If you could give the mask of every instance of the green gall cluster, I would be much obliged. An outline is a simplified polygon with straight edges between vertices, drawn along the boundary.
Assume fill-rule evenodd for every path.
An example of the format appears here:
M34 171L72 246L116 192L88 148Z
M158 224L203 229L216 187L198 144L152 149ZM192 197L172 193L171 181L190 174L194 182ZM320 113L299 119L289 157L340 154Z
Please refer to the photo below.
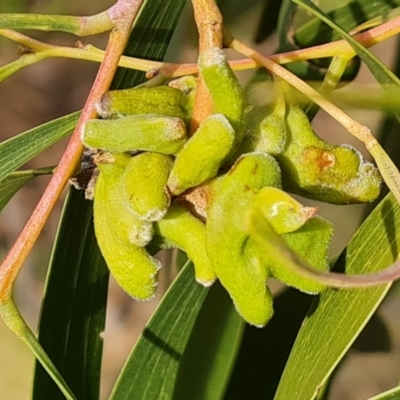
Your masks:
M267 108L246 103L244 91L221 49L213 47L204 51L199 58L199 70L213 101L213 114L206 118L190 138L187 132L193 109L197 78L191 76L179 78L165 86L107 92L96 107L102 119L87 121L82 133L82 141L88 147L99 151L94 158L99 174L94 193L94 225L99 246L112 274L122 288L133 297L140 300L151 299L156 293L157 273L161 265L150 254L150 249L175 247L185 251L194 264L196 281L207 287L218 279L229 294L239 314L248 322L256 326L264 326L273 314L272 296L266 282L271 276L306 293L319 293L325 286L305 279L286 267L282 258L272 254L277 239L318 271L328 271L328 251L333 232L332 224L317 216L315 208L304 206L286 192L290 192L331 203L344 204L371 201L378 197L381 179L374 165L364 161L358 151L348 145L336 146L323 140L314 132L306 115L298 106L279 96L275 104ZM256 214L263 228L263 240L269 244L270 253L254 238L258 228L256 221L248 218L251 213Z

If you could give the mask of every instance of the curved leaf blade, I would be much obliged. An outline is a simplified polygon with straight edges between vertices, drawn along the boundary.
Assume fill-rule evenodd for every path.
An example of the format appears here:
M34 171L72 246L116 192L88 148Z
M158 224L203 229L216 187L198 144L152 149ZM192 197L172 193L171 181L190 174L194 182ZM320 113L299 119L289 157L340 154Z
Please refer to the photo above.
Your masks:
M2 161L0 165L0 183L9 173L14 171L28 161L41 152L72 132L81 112L75 112L36 127L5 141L0 144L0 158Z
M169 399L217 400L223 398L233 367L239 347L245 322L238 316L226 291L217 283L207 290L195 282L191 263L185 266L164 297L129 357L111 396L110 400L141 398L148 400Z
M108 270L102 258L95 239L92 218L92 203L84 199L84 192L71 189L66 201L54 248L47 280L40 322L39 341L78 399L98 400L100 369L103 343L100 334L104 328L104 309L107 296L108 278ZM36 362L32 399L64 399L63 394L40 364Z
M349 43L367 66L380 84L384 86L393 86L398 90L400 87L400 81L392 71L366 48L347 33L343 28L338 25L326 14L322 10L309 0L292 0L297 4L305 9L333 28L341 37Z
M399 386L379 394L375 396L368 399L369 400L400 400L400 388Z
M1 211L4 207L17 191L34 178L38 176L52 173L52 167L48 168L44 168L33 170L28 170L15 172L8 175L0 184L0 209Z
M228 400L245 399L272 399L277 388L298 332L315 296L307 295L292 288L287 288L274 297L274 315L267 325L261 329L246 324L243 337L233 372L224 399Z
M314 398L318 390L328 377L370 318L388 291L390 284L370 288L346 290L336 290L328 289L323 292L316 303L316 310L308 316L302 326L287 364L274 400L293 398L300 400L308 400ZM344 270L350 274L358 274L375 271L386 267L394 262L398 258L400 246L400 207L390 193L374 210L358 230L335 265L336 269ZM302 373L307 370L307 374Z
M151 400L171 399L178 370L182 361L183 355L192 330L208 292L205 288L195 282L192 263L188 262L180 272L178 276L165 295L134 348L113 390L110 400L128 400L133 398Z
M236 311L228 294L217 281L210 289L197 319L188 343L186 347L178 374L172 398L176 400L219 400L223 397L229 382L241 341L245 323Z
M334 21L347 32L367 21L371 20L376 17L387 17L390 11L400 6L400 0L392 0L389 2L386 0L376 0L372 2L369 0L348 1L340 7L335 7L335 9L325 14ZM340 39L340 34L333 29L322 22L320 18L314 18L297 28L294 34L294 38L297 44L301 47L307 47L312 45L316 45Z

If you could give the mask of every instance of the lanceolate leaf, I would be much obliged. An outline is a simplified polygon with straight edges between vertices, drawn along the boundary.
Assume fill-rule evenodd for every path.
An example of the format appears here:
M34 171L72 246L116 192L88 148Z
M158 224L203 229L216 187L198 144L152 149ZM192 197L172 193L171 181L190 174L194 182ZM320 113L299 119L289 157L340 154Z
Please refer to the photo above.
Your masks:
M18 171L10 174L0 183L0 209L1 211L4 207L17 191L23 187L24 185L37 176L41 175L50 174L52 173L52 167L48 168L43 168L35 170Z
M41 152L67 135L72 132L78 119L80 112L76 112L57 119L29 130L0 144L0 182L10 173L14 171L28 161Z
M207 290L195 282L191 264L185 266L166 294L129 357L111 396L111 400L119 400L136 398L150 400L168 399L183 400L220 400L224 395L237 354L245 322L238 316L226 291L217 283Z
M176 381L176 385L172 397L176 400L217 400L222 399L228 384L240 344L245 323L236 311L227 292L217 281L210 289L194 326L192 334L185 350Z
M315 297L288 287L274 298L274 315L265 328L260 329L246 324L242 341L226 394L224 400L249 399L272 399L277 387L297 334L312 302Z
M283 0L279 15L278 26L278 31L279 47L277 52L289 51L298 49L299 46L295 45L291 32L293 23L293 17L298 7L292 0ZM323 80L326 74L326 69L328 65L320 64L320 60L311 60L309 61L299 61L287 64L284 66L289 70L302 79L307 80ZM341 79L346 80L353 80L358 71L359 67L359 62L351 62L346 68ZM309 34L304 37L300 47L304 48L312 46L316 44L316 38Z
M370 398L367 400L399 400L400 398L400 388L399 386L397 387L392 389L388 391L381 393L380 394Z
M283 0L280 10L278 21L277 31L279 43L279 49L283 51L293 48L293 44L290 39L288 35L288 27L290 24L292 19L292 15L295 10L297 6L290 0Z
M370 318L388 291L390 284L370 288L346 290L325 290L318 299L315 308L303 324L296 341L282 377L275 400L281 400L293 398L300 400L311 400L328 377ZM398 257L400 245L400 207L390 193L375 209L359 229L336 264L335 269L343 270L349 274L359 274L378 270L386 267L394 262Z
M40 324L39 340L46 351L78 399L98 400L102 341L99 335L104 328L104 310L107 294L108 271L98 249L93 230L91 202L84 200L84 192L72 189L66 202L53 253L45 293ZM65 399L59 389L44 370L40 364L36 364L32 399Z
M340 35L344 39L351 45L363 61L368 67L377 80L382 85L394 85L397 91L400 86L400 81L392 71L388 68L375 56L367 49L347 33L343 28L338 25L313 3L309 0L292 0L296 3L314 15L334 29L336 33Z
M165 295L161 303L142 334L128 360L111 396L111 400L125 400L136 399L156 400L171 399L177 374L192 330L208 291L200 285L195 282L192 263L187 263L169 290Z
M337 7L332 11L328 12L327 16L333 20L343 29L348 32L352 29L375 17L387 18L388 12L393 9L400 6L400 0L394 0L390 1L384 0L376 0L372 2L369 0L353 0L344 2L344 5ZM340 34L323 22L318 18L314 18L297 29L294 34L295 42L301 47L308 47L311 43L315 45L340 39ZM328 4L331 2L324 2Z

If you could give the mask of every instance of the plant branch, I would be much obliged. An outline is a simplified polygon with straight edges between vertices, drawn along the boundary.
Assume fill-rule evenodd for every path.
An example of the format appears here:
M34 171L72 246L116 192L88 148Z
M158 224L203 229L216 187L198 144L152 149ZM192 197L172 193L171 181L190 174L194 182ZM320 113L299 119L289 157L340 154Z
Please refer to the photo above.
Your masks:
M114 23L110 16L111 9L92 16L74 16L56 15L34 14L0 14L0 25L2 28L17 29L32 29L46 31L58 31L67 32L79 36L87 36L107 31L113 28Z
M41 42L9 29L0 29L0 35L16 42L27 48L30 54L24 54L20 59L0 68L0 81L4 79L21 68L51 57L61 57L86 60L97 62L102 62L105 52L91 45L79 44L78 48L51 45ZM350 60L356 53L344 39L331 43L268 56L266 58L279 64L286 64L298 61L304 61L318 58L337 57L343 57ZM182 64L158 62L130 57L122 56L118 66L143 71L156 70L167 78L171 78L198 73L197 64ZM353 37L365 47L370 47L400 33L400 16L381 25ZM229 62L233 70L244 70L258 68L263 65L251 59L242 59ZM34 53L41 54L35 57Z
M199 53L201 54L204 50L214 46L222 48L223 40L222 31L223 33L222 16L218 8L213 0L192 0L195 20L199 34ZM195 97L193 112L191 122L190 133L193 134L204 120L213 113L213 103L209 92L202 77L199 75Z
M334 57L331 62L329 67L325 74L324 79L318 89L318 91L324 98L329 98L331 94L340 82L343 75L350 60L342 57ZM320 108L314 103L308 107L307 112L307 116L311 121L317 113Z

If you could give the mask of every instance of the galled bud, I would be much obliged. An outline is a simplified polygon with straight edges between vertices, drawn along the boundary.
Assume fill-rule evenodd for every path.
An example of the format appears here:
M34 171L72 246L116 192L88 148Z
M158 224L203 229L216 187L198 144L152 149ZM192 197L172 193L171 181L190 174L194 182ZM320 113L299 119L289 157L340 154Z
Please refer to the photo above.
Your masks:
M97 149L105 149L113 153L119 153L139 150L144 151L151 151L166 154L177 154L182 148L187 138L185 124L182 119L149 114L129 116L113 120L103 120L95 119L87 121L83 128L82 137L82 141L87 147Z
M206 227L207 232L206 241L206 247L212 268L231 297L238 312L247 322L257 326L264 326L273 314L271 294L266 284L270 272L261 261L258 252L258 248L250 241L244 225L244 218L247 211L251 206L255 194L264 186L280 186L280 169L274 158L264 153L257 152L246 154L239 158L228 173L222 178L218 185L218 190L213 197L208 209Z
M333 224L319 217L309 219L301 228L293 232L282 235L288 246L296 252L302 259L315 268L321 271L329 271L328 259L330 242L333 236ZM294 287L306 293L320 293L326 286L306 280L290 272L283 264L266 262L271 269L271 272L274 277L289 286Z
M157 273L161 266L159 262L151 257L146 251L145 248L131 243L130 238L126 238L121 232L121 223L132 216L124 206L115 201L118 197L115 190L115 184L119 184L113 179L120 176L119 166L116 166L116 174L111 181L110 179L114 174L101 171L97 180L95 188L94 201L94 225L96 237L99 247L104 258L111 273L118 283L129 295L138 300L148 300L154 297L157 284ZM147 242L151 239L151 236L144 241Z
M264 216L272 226L276 232L280 234L292 232L297 230L305 224L308 220L314 216L316 212L316 208L303 206L287 193L275 187L264 187L256 194L251 205L260 209Z
M96 110L101 117L106 118L115 118L130 115L151 114L182 118L185 117L186 98L183 92L175 88L167 86L159 86L150 88L144 87L109 91L104 94L96 105Z
M170 197L166 187L167 180L173 164L172 157L164 154L147 152L132 157L127 165L121 178L121 193L126 202L127 208L141 220L150 221L159 221L166 213L170 203Z
M217 175L219 169L224 162L234 146L235 140L235 133L231 125L225 116L221 114L214 114L209 117L203 122L195 133L186 143L183 148L177 156L168 181L168 189L175 195L182 193L187 189L196 186Z
M206 253L205 245L206 243L206 229L204 223L194 216L187 210L183 207L178 205L174 205L169 208L168 212L164 218L155 224L155 232L163 238L165 247L175 247L185 251L194 264L195 270L196 281L206 287L210 286L215 281L216 276L211 267L210 261Z
M328 143L319 138L312 129L310 124L304 112L298 106L291 106L286 120L290 131L290 139L286 151L276 156L282 169L284 189L290 192L299 194L309 198L336 204L361 203L374 200L380 193L381 178L377 169L370 163L364 161L360 153L349 145L336 146Z
M211 95L214 105L214 113L219 113L225 115L235 130L237 137L237 144L241 141L244 132L244 121L245 97L244 92L236 76L230 66L223 51L216 47L210 47L201 53L198 60L199 70Z
M131 160L130 154L117 154L113 155L106 153L95 157L95 161L100 172L100 185L96 181L95 192L97 185L107 186L107 196L102 200L102 204L110 222L109 227L116 238L123 242L129 242L138 246L145 246L151 241L153 234L153 228L150 222L141 220L137 215L130 210L128 201L126 197L123 193L123 186L122 177Z

